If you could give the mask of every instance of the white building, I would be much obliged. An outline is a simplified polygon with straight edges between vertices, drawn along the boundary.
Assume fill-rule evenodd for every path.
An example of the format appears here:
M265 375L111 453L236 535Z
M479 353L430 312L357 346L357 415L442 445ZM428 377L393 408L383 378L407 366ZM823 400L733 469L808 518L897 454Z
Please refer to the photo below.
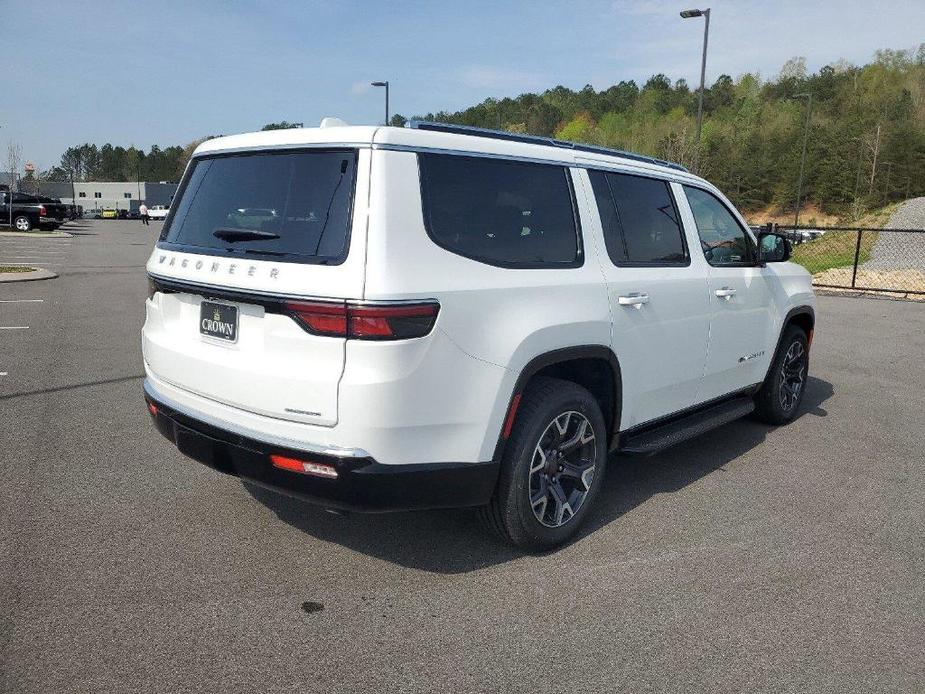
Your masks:
M73 182L44 182L41 186L41 194L54 198L58 198L65 203L75 203L82 206L84 210L101 209L116 209L137 210L143 200L148 207L155 205L169 206L178 188L178 184L165 182Z

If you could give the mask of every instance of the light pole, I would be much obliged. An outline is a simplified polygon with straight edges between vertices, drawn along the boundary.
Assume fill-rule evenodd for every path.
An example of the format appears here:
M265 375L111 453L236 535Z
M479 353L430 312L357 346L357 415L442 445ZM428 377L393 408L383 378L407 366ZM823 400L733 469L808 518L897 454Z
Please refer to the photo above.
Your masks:
M389 81L376 81L371 83L371 86L378 87L385 87L385 125L389 125Z
M694 168L694 174L699 172L700 145L703 110L703 98L705 87L705 70L707 53L710 16L710 7L703 10L695 9L685 10L680 12L680 16L685 19L699 17L703 16L705 20L699 96L698 101L697 129L695 139Z
M803 141L799 176L798 181L794 227L796 228L798 224L801 201L802 189L802 183L804 171L807 147L812 107L812 92L807 92L794 95L793 99L807 97L807 110Z

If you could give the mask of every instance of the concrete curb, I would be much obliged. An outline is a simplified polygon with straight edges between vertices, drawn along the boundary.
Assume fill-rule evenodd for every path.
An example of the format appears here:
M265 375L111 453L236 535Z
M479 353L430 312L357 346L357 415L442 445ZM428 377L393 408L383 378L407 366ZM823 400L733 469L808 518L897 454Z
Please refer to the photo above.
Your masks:
M0 238L7 237L41 238L73 238L73 234L61 231L43 232L22 232L0 231Z
M906 301L920 303L925 302L925 295L902 292L880 292L869 290L863 290L847 288L827 288L814 286L813 291L818 296L836 296L850 298L860 298L899 301Z
M33 272L0 273L0 283L33 281L38 280L52 279L58 277L57 273L41 268L36 268Z

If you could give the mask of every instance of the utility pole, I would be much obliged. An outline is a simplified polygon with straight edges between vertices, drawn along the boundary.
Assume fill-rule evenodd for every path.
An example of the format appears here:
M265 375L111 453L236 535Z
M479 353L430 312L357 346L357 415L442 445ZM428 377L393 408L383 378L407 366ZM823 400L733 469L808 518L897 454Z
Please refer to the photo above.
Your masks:
M876 135L872 149L873 156L871 172L869 183L869 195L873 195L873 190L876 172L877 162L877 158L879 153L881 132L881 124L877 125Z
M794 95L794 98L798 98L807 97L807 110L802 149L800 168L797 190L795 215L794 222L794 228L798 226L799 215L801 203L802 187L809 132L812 107L812 92L808 92Z
M860 218L859 188L861 179L863 156L865 144L863 137L851 138L856 139L859 143L859 152L857 170L854 191L854 219L856 220Z

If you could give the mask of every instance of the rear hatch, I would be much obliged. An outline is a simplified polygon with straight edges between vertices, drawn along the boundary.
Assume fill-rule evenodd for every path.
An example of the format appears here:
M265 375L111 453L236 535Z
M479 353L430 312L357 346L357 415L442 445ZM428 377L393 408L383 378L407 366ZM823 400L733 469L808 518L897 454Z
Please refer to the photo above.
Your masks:
M333 146L324 148L221 152L193 158L147 268L155 289L148 307L143 343L147 367L157 379L219 402L273 418L330 426L337 423L337 392L345 361L345 338L311 334L295 316L290 304L299 299L320 299L333 305L362 297L365 259L366 184L370 150Z

